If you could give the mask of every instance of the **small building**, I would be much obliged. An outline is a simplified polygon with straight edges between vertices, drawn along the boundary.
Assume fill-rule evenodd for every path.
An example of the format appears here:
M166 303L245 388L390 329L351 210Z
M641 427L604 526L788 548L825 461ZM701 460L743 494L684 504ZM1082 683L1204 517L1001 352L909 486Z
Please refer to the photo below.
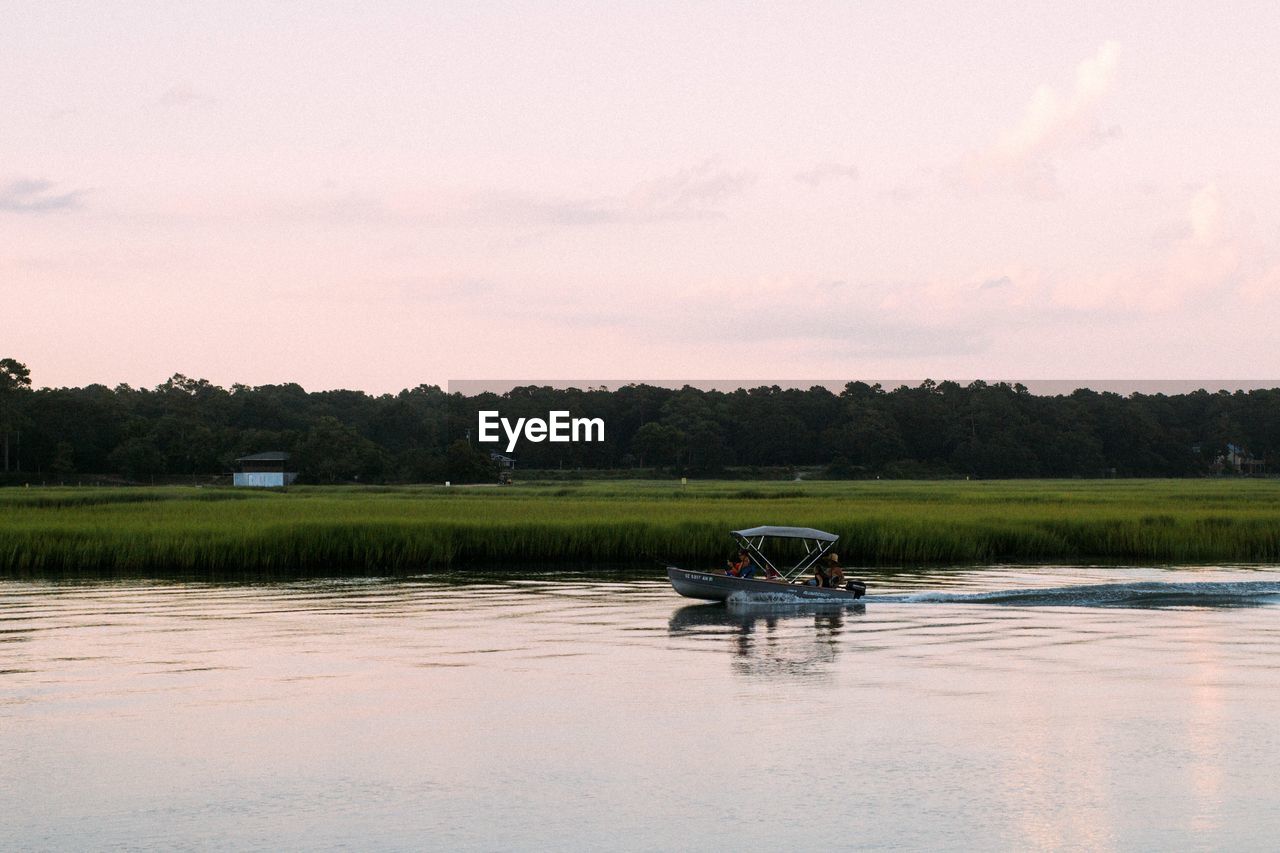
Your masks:
M297 479L297 472L286 471L290 454L279 451L269 451L237 458L236 463L239 470L233 474L233 485L264 488L288 486Z
M1218 462L1228 469L1246 475L1257 475L1265 472L1265 465L1264 460L1255 457L1242 447L1234 444L1228 444L1225 456L1220 458Z
M498 467L498 481L500 485L510 485L513 481L513 474L516 460L513 458L500 453L496 451L490 451L490 461Z

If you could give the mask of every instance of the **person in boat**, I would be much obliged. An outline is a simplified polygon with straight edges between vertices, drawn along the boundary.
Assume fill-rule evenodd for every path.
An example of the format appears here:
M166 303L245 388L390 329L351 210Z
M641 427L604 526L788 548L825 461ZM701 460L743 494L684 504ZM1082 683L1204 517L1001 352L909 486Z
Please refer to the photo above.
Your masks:
M745 549L739 549L736 559L729 562L726 574L731 576L743 578L750 578L754 576L755 572L755 568L748 553Z
M828 584L830 587L839 589L845 588L846 580L843 569L839 563L839 556L835 553L830 553L827 558L827 566Z
M823 588L828 588L832 585L826 565L819 563L814 568L814 577L807 582L808 585Z

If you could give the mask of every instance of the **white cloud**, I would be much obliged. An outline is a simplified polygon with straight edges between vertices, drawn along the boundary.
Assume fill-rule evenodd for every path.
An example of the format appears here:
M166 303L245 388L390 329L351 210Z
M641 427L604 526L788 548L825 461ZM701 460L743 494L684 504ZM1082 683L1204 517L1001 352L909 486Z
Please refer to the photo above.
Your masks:
M1223 226L1223 213L1220 193L1216 184L1211 183L1199 190L1190 201L1187 217L1192 235L1201 243L1209 242L1221 238Z
M711 212L716 204L742 191L754 181L754 175L746 171L733 171L714 167L708 160L693 167L680 170L676 173L641 183L632 190L624 200L625 206L640 216L655 215L659 218Z
M286 219L316 219L334 223L476 228L529 228L635 224L725 218L725 205L753 184L757 176L750 171L721 168L707 161L634 184L630 190L621 194L567 195L528 192L438 188L377 192L367 189L341 191L329 186L325 195L298 202L276 204L268 207L269 214Z
M186 84L181 84L170 87L156 101L158 106L171 108L205 106L210 106L217 103L216 99L195 89L191 86Z
M1270 263L1257 270L1256 274L1245 278L1240 284L1239 293L1243 302L1250 306L1273 305L1280 299L1280 263Z
M462 201L458 209L442 212L442 220L447 223L460 222L471 225L568 226L645 223L724 218L724 204L754 183L755 175L749 171L718 168L708 161L642 182L621 196L552 197L509 193L477 195Z
M1076 310L1166 314L1184 309L1221 312L1237 296L1247 301L1260 299L1269 293L1275 295L1280 276L1268 246L1252 238L1240 219L1231 215L1219 185L1210 182L1187 197L1180 221L1160 229L1167 237L1163 251L1149 262L1057 282L1051 290L1054 303Z
M797 181L816 187L830 182L842 180L856 180L859 176L859 171L856 166L841 164L833 162L825 162L803 171L799 172L794 176Z
M80 197L83 191L58 192L54 190L55 184L47 180L17 179L0 186L0 211L20 213L42 213L55 211L77 209L80 205Z
M1063 145L1093 139L1100 133L1092 120L1095 107L1111 88L1115 77L1119 55L1119 43L1109 40L1100 46L1095 54L1078 64L1071 92L1063 94L1046 84L1038 87L1019 122L1001 134L996 149L1005 157L1014 160L1035 156Z
M998 139L988 150L970 155L958 168L962 181L969 189L990 188L1011 189L1032 198L1050 198L1058 193L1056 161L1074 150L1095 147L1121 135L1119 126L1102 126L1097 117L1098 106L1113 86L1118 66L1120 47L1117 41L1107 41L1078 65L1069 91L1062 91L1044 83L1036 89L1019 120L999 134Z

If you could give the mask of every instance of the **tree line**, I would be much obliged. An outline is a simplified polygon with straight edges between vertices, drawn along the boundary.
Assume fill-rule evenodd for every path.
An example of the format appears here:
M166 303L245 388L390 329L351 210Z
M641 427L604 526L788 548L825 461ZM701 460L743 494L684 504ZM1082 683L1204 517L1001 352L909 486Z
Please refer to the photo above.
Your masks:
M96 385L77 388L33 388L28 367L14 359L0 359L0 451L7 482L106 474L133 481L215 476L232 470L236 457L268 450L284 450L307 483L473 482L494 479L497 472L489 451L505 452L505 442L482 444L476 427L480 410L496 410L511 421L561 411L605 420L602 442L561 444L521 441L513 452L518 470L613 470L645 475L779 476L797 468L832 478L1196 476L1236 472L1244 459L1250 472L1274 471L1280 459L1280 389L1126 395L1082 389L1056 396L1033 395L1020 385L929 381L890 389L853 381L839 391L768 386L726 392L638 385L604 388L519 387L505 394L454 395L428 384L382 396L347 390L309 392L296 384L222 387L178 374L153 389Z

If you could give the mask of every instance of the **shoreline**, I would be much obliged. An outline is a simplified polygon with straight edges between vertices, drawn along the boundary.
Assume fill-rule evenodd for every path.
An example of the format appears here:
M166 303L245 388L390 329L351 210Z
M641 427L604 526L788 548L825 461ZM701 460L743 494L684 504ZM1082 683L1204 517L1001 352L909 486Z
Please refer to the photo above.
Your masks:
M668 482L626 481L573 486L524 484L502 489L447 490L436 487L302 487L279 492L171 487L17 489L0 491L0 577L117 576L181 577L255 575L300 577L393 576L508 565L551 569L599 565L646 567L654 558L692 566L718 566L731 547L727 531L764 522L814 526L840 534L841 560L849 567L926 567L1001 564L1261 564L1280 561L1280 481L1221 480L1013 481L695 482L684 488Z

